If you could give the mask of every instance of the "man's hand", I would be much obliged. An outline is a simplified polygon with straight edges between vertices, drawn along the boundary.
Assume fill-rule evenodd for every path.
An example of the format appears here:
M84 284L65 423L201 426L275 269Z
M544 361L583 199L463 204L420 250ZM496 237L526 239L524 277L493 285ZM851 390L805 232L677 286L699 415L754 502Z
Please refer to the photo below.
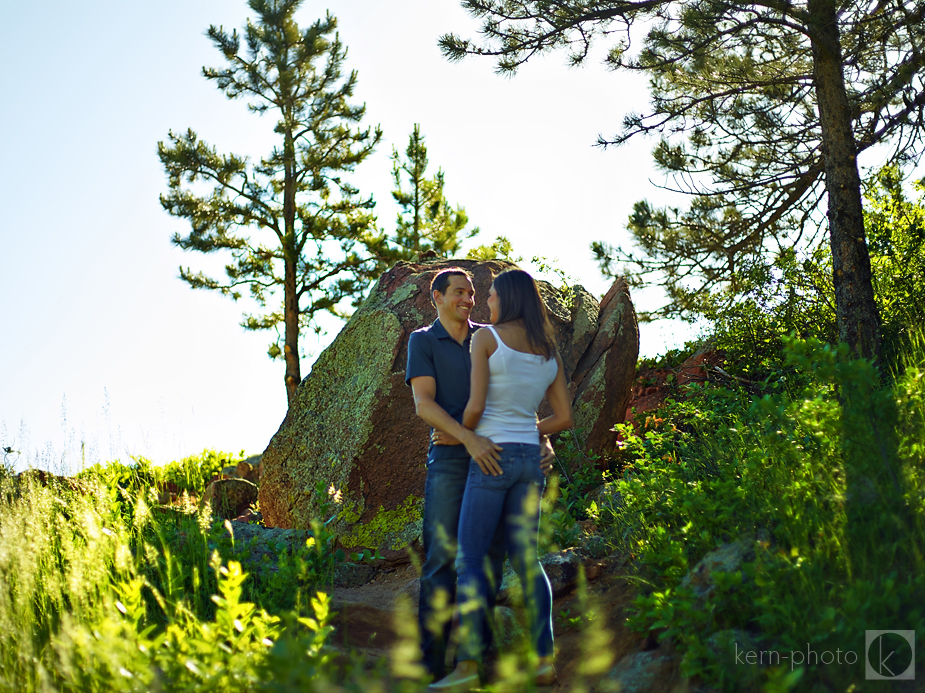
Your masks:
M434 445L458 445L462 442L449 434L434 428L431 439Z
M462 441L471 457L476 461L483 473L490 475L497 476L501 475L502 471L499 464L501 447L491 441L489 438L470 432L463 441Z
M551 472L555 462L556 456L552 446L549 440L548 436L541 436L540 441L540 450L542 457L541 456L540 467L545 477Z

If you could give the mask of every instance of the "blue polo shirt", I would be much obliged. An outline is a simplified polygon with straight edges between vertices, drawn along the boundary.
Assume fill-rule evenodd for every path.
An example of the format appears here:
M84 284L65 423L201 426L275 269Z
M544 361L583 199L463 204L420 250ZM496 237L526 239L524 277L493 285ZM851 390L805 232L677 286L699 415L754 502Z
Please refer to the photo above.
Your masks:
M460 424L469 397L471 369L470 342L472 334L483 325L469 321L469 333L462 345L449 335L438 319L432 325L417 330L409 337L406 381L409 385L412 378L424 376L434 377L436 384L435 402ZM438 459L464 457L468 455L463 445L436 446L431 443L429 449L429 459Z

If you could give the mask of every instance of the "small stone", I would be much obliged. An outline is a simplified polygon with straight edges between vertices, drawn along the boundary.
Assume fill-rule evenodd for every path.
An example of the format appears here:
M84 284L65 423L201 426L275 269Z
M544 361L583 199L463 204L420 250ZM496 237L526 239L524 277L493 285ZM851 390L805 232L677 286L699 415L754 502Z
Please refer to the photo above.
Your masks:
M259 480L260 461L262 456L258 455L249 458L239 463L236 468L236 474L238 478L244 479L254 484L258 484Z
M743 563L754 559L755 552L754 547L755 541L753 537L748 537L723 545L707 554L685 577L681 583L681 587L690 587L698 598L708 598L715 587L713 576L714 572L730 573L739 570Z
M687 686L678 686L678 679L676 663L673 657L655 651L635 653L622 658L617 664L600 682L595 689L595 693L667 693L678 690L684 690Z
M342 563L335 566L333 580L333 586L341 588L353 588L362 586L370 582L376 573L374 566L364 564L346 563Z
M549 580L554 598L561 596L572 590L577 583L581 558L577 550L572 548L561 551L547 554L539 560ZM519 579L509 562L506 561L500 590L497 601L503 604L511 603L518 604L522 602L523 596L522 587Z
M230 478L217 480L211 483L206 493L211 505L213 517L230 520L241 515L253 504L257 502L258 496L258 490L257 486L243 479Z

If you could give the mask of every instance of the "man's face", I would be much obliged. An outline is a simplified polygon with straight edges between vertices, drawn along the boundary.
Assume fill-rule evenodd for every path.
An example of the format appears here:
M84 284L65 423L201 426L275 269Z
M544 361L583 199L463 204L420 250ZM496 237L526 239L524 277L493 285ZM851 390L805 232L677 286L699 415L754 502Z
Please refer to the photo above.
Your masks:
M467 322L474 305L474 288L468 277L458 275L450 276L450 282L444 295L435 290L434 297L439 316L452 321Z

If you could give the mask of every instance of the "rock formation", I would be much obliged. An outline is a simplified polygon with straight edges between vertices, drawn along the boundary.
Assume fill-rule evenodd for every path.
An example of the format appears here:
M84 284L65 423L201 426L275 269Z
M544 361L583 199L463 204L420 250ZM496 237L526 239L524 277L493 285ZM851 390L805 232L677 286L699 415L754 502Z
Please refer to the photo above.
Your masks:
M661 407L669 396L676 398L682 395L690 385L706 383L724 373L720 367L725 364L725 353L714 349L710 344L700 349L675 368L667 367L640 369L631 388L624 419L625 423L633 423L635 427L646 420L644 415ZM724 376L728 381L733 376Z
M230 520L237 518L247 511L250 506L258 499L258 487L252 482L239 478L227 478L216 480L210 483L204 494L205 499L210 503L213 517Z
M630 397L639 348L638 324L626 281L618 278L601 300L595 332L590 344L583 352L570 379L577 387L573 401L575 428L584 431L584 447L605 455L613 447L616 437L612 429L615 424L623 421Z
M410 544L419 533L429 427L416 416L411 391L404 381L409 333L437 319L428 291L432 278L439 270L460 265L473 275L476 293L475 322L488 322L486 299L493 275L513 265L503 261L452 260L419 264L399 263L381 277L369 296L328 348L316 359L311 372L301 383L285 419L263 454L260 484L260 507L266 526L305 528L338 512L344 545L389 548ZM543 282L539 286L550 315L574 400L576 425L584 430L589 447L603 453L616 442L611 427L624 418L638 352L638 326L626 283L619 279L600 304L579 285L562 292Z

